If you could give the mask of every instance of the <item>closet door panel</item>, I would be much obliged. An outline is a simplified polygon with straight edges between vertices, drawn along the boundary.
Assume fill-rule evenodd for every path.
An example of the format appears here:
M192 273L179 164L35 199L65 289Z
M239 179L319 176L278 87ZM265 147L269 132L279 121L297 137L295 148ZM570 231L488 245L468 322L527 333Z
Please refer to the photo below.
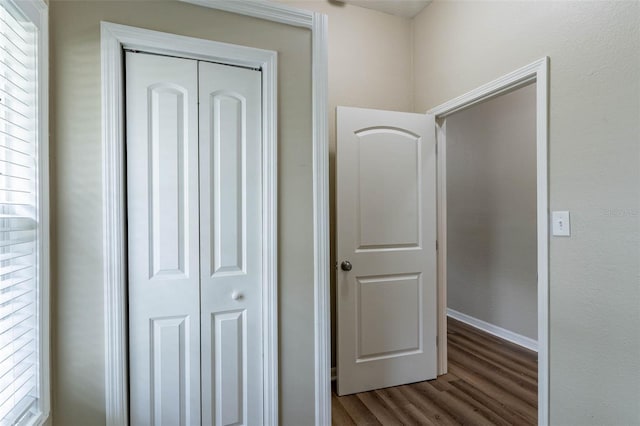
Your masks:
M128 262L130 393L130 417L132 425L200 425L200 288L198 194L198 118L197 61L126 52L127 162Z
M200 190L201 249L202 405L203 425L262 425L262 323L261 300L262 264L261 99L261 73L258 71L209 63L199 62Z

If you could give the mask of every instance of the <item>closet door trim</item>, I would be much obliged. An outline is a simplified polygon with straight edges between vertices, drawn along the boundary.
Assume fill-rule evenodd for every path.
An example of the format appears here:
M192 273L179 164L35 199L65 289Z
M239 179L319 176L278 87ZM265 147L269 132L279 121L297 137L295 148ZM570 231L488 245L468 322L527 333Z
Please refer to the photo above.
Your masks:
M127 328L126 182L124 92L124 74L123 53L125 49L201 60L251 68L260 70L262 75L262 192L263 205L262 226L262 250L264 286L262 295L263 363L263 384L264 388L263 417L265 424L278 424L278 371L277 242L277 52L170 34L105 22L101 22L103 181L103 225L105 324L105 382L106 426L129 425L128 389Z

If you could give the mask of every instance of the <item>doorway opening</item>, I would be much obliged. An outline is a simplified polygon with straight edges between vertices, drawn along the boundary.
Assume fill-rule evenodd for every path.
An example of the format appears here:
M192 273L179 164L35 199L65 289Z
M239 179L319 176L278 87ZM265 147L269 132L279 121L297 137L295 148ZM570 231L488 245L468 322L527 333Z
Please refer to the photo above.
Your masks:
M480 413L490 421L496 422L495 417L519 424L537 425L537 312L536 139L536 83L525 86L447 116L446 150L447 294L447 342L448 374L440 377L457 385L455 389L464 395L487 399L487 409ZM474 385L473 393L467 385ZM502 403L492 405L498 399Z
M548 166L547 166L547 144L548 144L548 57L528 65L431 110L424 117L427 127L432 129L423 134L421 142L417 142L416 148L418 153L423 149L429 150L432 133L435 135L437 170L434 179L437 182L436 225L433 227L437 229L437 249L434 255L437 257L437 290L431 295L437 299L437 373L440 377L434 382L422 382L428 384L414 391L407 391L429 396L425 401L403 399L394 388L380 389L382 386L367 388L368 392L348 396L343 405L337 396L331 401L334 410L334 424L350 424L349 419L357 424L361 421L354 421L352 413L362 421L380 419L390 415L389 407L396 407L396 412L409 417L420 414L419 406L423 412L432 408L431 415L451 415L446 409L454 405L461 405L447 396L442 396L443 392L453 388L461 383L455 384L450 379L452 375L446 375L449 371L447 333L451 333L452 358L458 359L469 355L461 354L459 337L462 336L472 342L480 343L483 346L483 356L486 358L476 361L476 366L499 362L526 365L527 369L514 375L523 374L527 376L525 390L520 392L530 407L519 418L526 421L518 421L517 423L537 423L542 425L548 424ZM457 321L455 309L447 311L448 261L456 268L456 274L460 265L456 266L456 261L464 266L466 256L481 264L482 256L492 252L481 241L468 242L467 245L479 244L480 250L475 254L462 251L459 258L447 259L449 238L453 238L455 233L448 235L448 182L447 182L449 160L447 160L448 143L451 143L451 155L455 157L457 148L462 148L462 162L467 161L467 166L456 172L455 167L450 171L457 173L458 176L466 176L469 181L458 186L468 191L479 178L472 173L477 166L477 173L487 173L495 182L505 184L525 183L525 187L498 187L499 192L507 190L516 192L501 199L485 195L490 207L500 208L494 213L486 207L479 213L491 221L496 220L495 226L503 230L497 238L497 242L502 242L505 237L507 241L518 233L525 233L528 238L513 238L505 245L498 244L495 249L500 253L515 255L520 249L523 261L506 258L501 260L509 273L514 272L522 280L517 287L518 296L497 289L497 295L492 299L507 299L507 307L495 308L500 315L498 319L485 316L486 319L473 322L469 318L480 319L468 313L466 316L458 315ZM341 236L338 234L338 289L346 294L349 294L349 288L353 287L354 295L344 299L353 300L352 307L347 306L347 320L353 316L361 322L347 321L347 323L355 324L354 336L356 339L355 352L349 350L347 356L355 357L352 363L345 355L342 359L347 359L351 364L364 366L366 363L379 363L380 365L370 371L376 375L376 381L390 383L398 380L397 368L386 372L379 360L396 359L402 356L419 354L432 348L431 340L418 338L414 341L411 340L411 332L402 329L402 336L408 336L402 343L393 337L394 333L383 333L392 329L388 324L399 325L396 314L405 315L412 310L402 309L387 309L391 306L397 308L400 306L397 302L394 306L389 301L400 300L399 295L391 289L385 295L374 300L381 308L375 322L384 325L384 327L376 327L377 334L372 332L375 339L362 340L366 336L362 312L373 311L371 307L363 304L366 300L362 297L365 285L375 284L377 290L381 283L390 289L392 286L386 282L391 275L380 275L382 272L374 273L383 278L367 279L367 272L358 272L356 268L364 268L362 259L358 259L358 265L349 263L344 268L346 257L357 258L359 254L368 251L394 251L396 254L408 250L422 250L429 247L430 238L419 240L414 246L401 239L394 242L394 246L384 243L381 238L376 247L363 246L361 240L355 239L355 250L343 250L346 256L341 255L341 247L346 247L340 241ZM469 148L455 144L457 126L456 122L460 117L474 113L474 107L485 109L493 104L511 100L520 94L529 94L528 123L527 125L530 133L528 151L515 151L519 160L506 159L498 162L523 172L523 164L517 164L528 161L527 173L521 173L510 181L502 175L506 171L489 164L482 166L480 159L470 155ZM401 130L405 127L393 125L388 118L384 123L372 123L367 121L367 128L355 131L357 126L352 129L343 129L342 133L350 138L346 145L363 146L364 138L360 136L357 141L353 134L369 135L369 128L379 133L383 129ZM517 211L512 214L499 204L527 194L527 202L514 204L517 208L529 206L525 213ZM420 291L417 293L420 297L424 294L420 292L429 292L431 287L427 284L430 277L428 268L421 272L414 287ZM494 387L492 397L496 399L493 402L488 399L477 409L481 411L508 396L508 392ZM535 353L515 346L490 334L497 334L498 328L504 331L511 328L511 333L504 333L499 336L515 342L519 345L535 349L537 338L538 355L536 364ZM415 310L423 313L413 317L418 319L418 326L413 329L422 330L421 327L430 327L430 323L422 319L431 313L422 304ZM504 317L506 312L528 312L526 324L513 324L513 320ZM385 352L380 351L373 356L361 356L362 348L370 342L379 343L378 347L383 348ZM501 351L508 347L516 352L503 355L507 358L488 360L492 344ZM455 224L456 220L479 222L479 214L472 214L462 208L461 218L452 216L451 221ZM476 155L487 158L498 157L505 153L498 146L497 151L487 149ZM362 214L363 209L348 213L352 218L354 213L362 225L357 227L360 229L360 239L367 228L362 226L363 220L367 219ZM363 184L343 186L355 188L346 192L347 196L353 195L362 204L360 189ZM492 333L488 334L481 331L479 335L474 334L481 323L491 324L491 320L503 326L483 328ZM419 201L416 217L424 219L422 214L432 207ZM400 188L404 193L411 193L411 188L423 188L421 185L410 186L411 178ZM453 247L465 248L464 237L469 237L463 232L461 234L462 242L452 240ZM477 390L477 377L467 375L468 385ZM354 157L358 159L357 167L362 168L362 161L369 161L361 152ZM527 231L517 229L517 226L510 221L515 219L517 223L521 218ZM501 122L503 124L509 120L497 119L496 133L502 137L506 136L499 131ZM519 414L516 417L505 419L509 414L502 413L501 419L515 423ZM526 299L526 307L518 307L514 300ZM382 171L388 162L380 160L380 156L375 157L380 162L378 169ZM338 112L338 140L341 136L340 111ZM340 380L340 348L338 348L338 380ZM477 189L469 197L473 199L482 196ZM366 380L362 380L368 376L358 376L358 381L366 387ZM471 132L487 131L486 124ZM455 273L451 279L469 280L468 277L456 276ZM386 150L388 158L395 154L392 148ZM350 199L338 193L338 208L343 198ZM385 217L375 216L379 224L384 223ZM425 199L432 200L428 192L421 192ZM451 182L450 188L454 193L456 190L456 182ZM451 368L461 375L465 374L452 364ZM341 312L340 301L345 304L338 294L338 312ZM471 305L477 309L478 294ZM340 325L340 318L338 318L338 337L341 329L346 328ZM430 179L420 181L430 188ZM361 172L356 173L360 180L366 178ZM472 322L473 328L458 320L463 319L468 323ZM413 271L392 271L396 275ZM377 115L361 111L369 118ZM338 161L340 161L340 141L338 141ZM450 327L447 326L448 314L454 318L450 320ZM454 214L458 210L451 199ZM491 417L491 410L483 414L486 417ZM398 207L406 207L407 204L395 203ZM343 122L347 122L348 115L343 114ZM376 189L378 199L383 191ZM393 140L387 137L386 142L379 142L388 144ZM415 198L402 198L402 203ZM404 300L407 302L413 300L407 295ZM338 214L338 229L340 229L340 214ZM380 212L372 207L367 211ZM487 277L496 271L485 272ZM427 228L431 223L427 220L424 223ZM518 355L523 355L522 359L515 361ZM339 193L344 184L338 184ZM429 237L428 233L420 234L422 237ZM453 296L456 290L452 290L452 300L457 299ZM522 267L518 275L516 266ZM425 251L426 256L431 255L428 249ZM498 373L498 380L505 375ZM482 317L483 315L474 311L475 315ZM471 412L476 412L473 408L467 407ZM420 336L428 336L428 333L421 333ZM428 167L423 170L431 174ZM506 226L506 233L500 226ZM457 414L469 420L464 414ZM348 151L344 151L344 156L348 156ZM426 176L420 172L416 176ZM425 228L417 228L421 233ZM457 292L464 294L464 289ZM395 386L394 384L386 384L386 386ZM394 420L402 422L399 417ZM515 381L521 380L514 376ZM351 123L357 123L351 119ZM454 302L458 306L459 301Z
M436 119L436 126L438 151L438 239L440 246L438 253L438 362L439 375L448 372L447 312L448 254L447 219L447 155L448 119L457 113L471 108L475 105L495 99L501 96L535 84L535 115L535 146L536 238L537 344L537 421L539 425L547 425L549 421L549 284L549 229L548 190L548 86L549 58L545 57L530 64L501 77L429 111Z

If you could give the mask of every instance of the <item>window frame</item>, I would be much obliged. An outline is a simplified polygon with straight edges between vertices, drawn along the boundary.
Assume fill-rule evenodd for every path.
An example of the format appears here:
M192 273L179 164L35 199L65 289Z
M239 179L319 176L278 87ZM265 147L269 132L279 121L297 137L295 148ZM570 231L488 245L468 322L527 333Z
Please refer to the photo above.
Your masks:
M36 138L35 143L37 192L36 197L36 248L37 252L36 273L37 332L38 340L37 345L39 368L38 373L39 379L38 414L27 421L17 423L21 426L42 425L50 418L50 269L50 216L49 193L49 106L48 102L49 84L49 56L48 5L42 0L7 0L28 18L37 29L36 62Z

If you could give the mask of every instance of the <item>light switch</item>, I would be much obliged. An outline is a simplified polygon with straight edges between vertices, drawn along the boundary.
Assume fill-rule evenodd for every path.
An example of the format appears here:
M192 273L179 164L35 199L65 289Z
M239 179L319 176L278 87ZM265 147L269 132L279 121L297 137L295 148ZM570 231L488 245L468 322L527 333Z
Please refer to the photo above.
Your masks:
M553 236L570 236L570 218L569 211L552 211L552 230Z

